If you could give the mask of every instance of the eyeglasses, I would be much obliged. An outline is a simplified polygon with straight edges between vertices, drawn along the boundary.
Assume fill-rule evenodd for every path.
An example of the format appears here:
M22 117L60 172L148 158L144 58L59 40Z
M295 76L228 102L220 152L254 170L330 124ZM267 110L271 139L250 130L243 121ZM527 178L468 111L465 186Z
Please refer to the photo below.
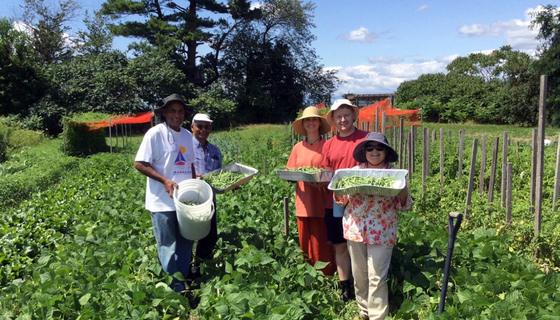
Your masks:
M212 128L212 126L208 124L204 125L205 124L196 124L196 127L200 130L204 129L209 130L213 129Z
M383 145L368 145L365 148L365 150L366 152L370 152L374 150L382 151L386 150L386 147Z

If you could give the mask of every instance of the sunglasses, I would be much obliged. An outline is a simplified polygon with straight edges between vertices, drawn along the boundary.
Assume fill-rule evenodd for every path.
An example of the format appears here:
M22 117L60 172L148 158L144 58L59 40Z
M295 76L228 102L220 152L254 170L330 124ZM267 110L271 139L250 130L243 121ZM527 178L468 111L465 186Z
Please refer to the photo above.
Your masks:
M382 151L386 150L386 147L383 145L368 145L365 148L365 150L366 152L370 152L374 150Z
M196 124L195 126L200 130L204 129L209 130L213 129L212 128L212 126L207 124L206 125L204 124Z

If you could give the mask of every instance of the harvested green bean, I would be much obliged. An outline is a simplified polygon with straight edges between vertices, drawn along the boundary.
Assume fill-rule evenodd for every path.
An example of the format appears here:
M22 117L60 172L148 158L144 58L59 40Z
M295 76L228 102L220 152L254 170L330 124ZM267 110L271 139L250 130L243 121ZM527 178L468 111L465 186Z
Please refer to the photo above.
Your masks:
M193 206L199 205L199 203L193 201L185 200L180 202L184 204L186 205Z
M323 170L324 169L314 167L306 166L296 168L288 169L286 170L295 171L299 171L307 173L313 173L322 172Z
M203 180L218 189L224 189L232 185L242 179L246 177L247 175L241 172L227 171L222 170L207 175L203 177Z
M395 181L395 177L368 177L352 176L348 176L340 179L337 185L338 189L348 188L349 187L363 185L370 185L384 187L392 187Z

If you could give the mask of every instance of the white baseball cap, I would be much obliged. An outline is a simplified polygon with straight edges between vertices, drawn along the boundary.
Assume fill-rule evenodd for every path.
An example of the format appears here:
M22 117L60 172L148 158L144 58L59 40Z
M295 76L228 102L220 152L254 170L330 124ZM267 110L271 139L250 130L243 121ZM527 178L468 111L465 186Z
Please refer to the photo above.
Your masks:
M210 122L211 123L213 122L207 114L199 113L198 113L193 117L192 122L194 123L196 121Z

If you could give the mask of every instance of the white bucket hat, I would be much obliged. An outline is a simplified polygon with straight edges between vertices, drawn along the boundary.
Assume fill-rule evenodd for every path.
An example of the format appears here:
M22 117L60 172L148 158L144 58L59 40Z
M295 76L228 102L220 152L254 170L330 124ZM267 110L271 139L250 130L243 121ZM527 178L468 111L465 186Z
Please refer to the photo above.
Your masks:
M210 118L209 115L201 113L198 113L193 117L192 122L193 124L196 121L208 122L212 123L213 122Z
M328 122L331 126L332 127L336 128L336 125L334 121L333 116L334 111L335 111L342 106L346 105L347 106L352 107L355 118L355 120L357 120L359 115L359 108L351 103L351 101L347 99L338 99L334 101L334 102L326 116L326 118Z

